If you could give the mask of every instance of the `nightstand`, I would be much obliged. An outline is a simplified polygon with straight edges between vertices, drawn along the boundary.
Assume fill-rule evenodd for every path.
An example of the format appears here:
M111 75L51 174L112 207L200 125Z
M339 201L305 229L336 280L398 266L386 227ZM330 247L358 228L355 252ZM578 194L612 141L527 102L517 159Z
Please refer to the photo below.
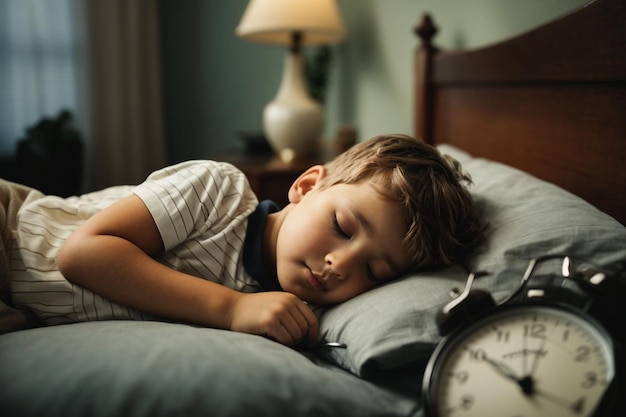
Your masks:
M288 163L282 161L273 153L250 153L242 151L217 155L212 159L231 163L242 171L247 177L259 200L272 200L283 208L288 202L288 190L296 178L312 165L323 164L333 158L333 153L324 153Z

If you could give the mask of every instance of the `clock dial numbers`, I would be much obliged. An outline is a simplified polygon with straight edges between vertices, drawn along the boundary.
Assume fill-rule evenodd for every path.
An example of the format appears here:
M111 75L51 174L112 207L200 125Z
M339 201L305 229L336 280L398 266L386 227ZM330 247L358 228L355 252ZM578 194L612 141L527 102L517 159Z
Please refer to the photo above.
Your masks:
M574 417L591 416L612 378L614 371L612 347L608 338L602 331L584 319L568 310L532 305L504 309L472 325L442 345L431 373L439 375L439 379L430 383L429 390L435 401L434 407L439 416L479 417L520 415L527 416Z
M466 394L461 396L458 402L449 407L446 411L449 413L462 412L471 410L474 403L474 397L470 394Z
M508 343L510 339L510 331L505 329L500 329L494 326L494 328L493 328L496 333L496 341L499 342L504 343Z
M596 385L599 381L598 379L598 375L594 371L590 371L585 373L583 380L581 383L581 387L584 388L591 388Z
M462 385L463 384L466 382L469 377L469 375L467 371L464 371L462 370L451 374L450 376L456 379L458 383Z
M546 339L546 325L543 323L530 323L523 326L524 335L531 338L540 339ZM535 317L536 320L536 316Z

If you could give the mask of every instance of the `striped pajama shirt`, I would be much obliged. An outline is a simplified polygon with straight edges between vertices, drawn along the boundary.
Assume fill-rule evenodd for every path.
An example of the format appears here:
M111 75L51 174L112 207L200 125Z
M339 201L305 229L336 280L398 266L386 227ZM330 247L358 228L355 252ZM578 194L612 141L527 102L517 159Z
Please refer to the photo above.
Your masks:
M15 306L29 309L48 324L111 319L152 319L149 315L109 301L94 293L67 281L58 270L56 260L59 251L65 241L77 227L94 214L120 199L133 193L143 200L154 219L164 243L164 251L156 259L176 270L216 282L243 292L255 292L262 288L244 269L242 255L249 216L255 209L258 202L243 173L229 164L211 161L189 161L156 171L138 186L118 186L76 197L65 198L47 196L25 205L18 212L17 228L14 233L16 242L12 247L9 281Z

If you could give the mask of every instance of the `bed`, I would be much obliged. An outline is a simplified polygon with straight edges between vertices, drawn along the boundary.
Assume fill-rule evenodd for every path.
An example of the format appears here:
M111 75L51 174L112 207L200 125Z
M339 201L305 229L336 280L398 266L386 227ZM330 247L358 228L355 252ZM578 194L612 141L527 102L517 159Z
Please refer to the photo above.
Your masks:
M453 289L463 285L469 271L490 271L476 283L500 300L514 289L526 263L536 256L562 253L588 260L606 270L619 271L626 259L626 86L626 33L621 26L626 19L626 3L621 0L598 0L577 11L508 41L474 51L442 52L435 47L435 23L427 14L415 29L421 39L415 53L415 134L459 160L475 180L471 190L488 225L485 243L473 251L465 262L439 270L410 275L331 308L319 311L321 339L346 345L305 350L291 349L261 337L175 323L120 321L91 322L19 330L0 336L0 415L5 416L251 416L424 416L421 395L422 376L429 357L440 338L435 319Z

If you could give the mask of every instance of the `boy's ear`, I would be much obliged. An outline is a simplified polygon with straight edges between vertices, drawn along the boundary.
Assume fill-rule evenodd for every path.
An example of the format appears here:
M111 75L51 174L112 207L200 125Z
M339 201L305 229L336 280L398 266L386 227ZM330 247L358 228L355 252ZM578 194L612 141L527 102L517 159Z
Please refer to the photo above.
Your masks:
M289 203L298 203L302 198L305 195L314 188L318 182L325 174L325 169L323 165L316 165L311 167L301 174L294 182L290 188L288 194Z

